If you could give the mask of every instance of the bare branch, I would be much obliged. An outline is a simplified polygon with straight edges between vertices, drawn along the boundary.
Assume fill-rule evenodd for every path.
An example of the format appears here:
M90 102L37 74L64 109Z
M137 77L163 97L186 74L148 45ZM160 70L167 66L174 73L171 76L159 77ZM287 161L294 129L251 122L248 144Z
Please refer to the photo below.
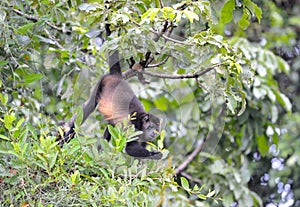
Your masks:
M160 35L162 37L166 40L179 44L189 46L194 46L193 44L189 43L174 39L170 37L169 38L170 34L166 35L162 34L161 35L157 32L153 30L150 30L150 32L151 32L158 36Z
M122 73L122 75L125 80L137 75L138 72L131 69L128 70Z
M198 143L197 147L194 150L183 163L178 166L175 170L176 175L180 174L194 159L200 152L204 144L204 140L199 140Z
M181 172L180 174L185 177L189 180L194 182L200 184L202 183L200 179L192 177L191 175L185 172Z
M152 68L157 67L166 63L169 57L168 55L163 61L155 64L149 65L148 64L147 68Z
M163 8L164 6L163 2L161 1L163 0L159 0L160 4L160 7Z
M36 17L31 15L25 14L22 12L16 9L12 9L14 12L21 16L24 16L26 19L31 20L35 22L37 22L39 19Z
M217 144L216 139L215 141L216 137L218 140L220 137L218 139L218 134L223 132L224 122L224 115L226 111L226 104L222 104L220 108L221 109L217 111L216 119L217 118L212 130L211 129L205 139L198 140L198 143L196 147L193 151L182 164L179 165L175 170L176 175L181 174L196 157L201 151L202 151L203 147L207 149L209 146L208 140L212 143ZM220 129L220 125L221 123L222 127Z

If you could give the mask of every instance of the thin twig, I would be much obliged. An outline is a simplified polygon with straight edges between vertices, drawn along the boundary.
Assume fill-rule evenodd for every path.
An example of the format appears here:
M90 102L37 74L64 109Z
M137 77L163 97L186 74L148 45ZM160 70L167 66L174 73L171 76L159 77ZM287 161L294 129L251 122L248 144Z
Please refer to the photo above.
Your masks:
M146 67L148 68L152 68L157 67L166 63L169 57L168 55L164 60L160 62L155 64L151 64L150 66L150 64Z
M21 16L24 16L26 19L31 20L35 22L39 21L39 18L35 16L26 14L16 9L13 9L11 10ZM63 31L63 29L47 21L45 21L47 25L59 31ZM66 30L66 32L71 32L68 30Z
M163 0L159 0L160 4L160 7L163 8L164 6L163 2L161 1Z
M142 71L142 73L143 73L150 76L159 78L174 79L184 79L193 78L197 78L209 72L217 67L218 67L224 64L217 64L213 66L201 71L195 72L197 73L189 74L179 74L181 75L175 74L164 74L158 73L147 71Z
M165 21L165 23L163 27L163 29L162 29L158 32L155 33L155 37L153 39L154 42L157 42L161 36L165 33L168 27L168 21ZM140 63L145 69L150 62L149 61L149 60L151 57L151 53L152 52L148 51L145 56L145 60Z
M177 40L167 36L163 34L162 37L167 40L178 44L189 46L194 46L194 45L189 43Z
M50 33L46 28L45 31L48 36L55 44L58 48L63 49L63 48L60 44Z
M35 22L37 22L39 19L36 17L35 16L26 14L16 9L12 9L14 12L21 16L24 16L26 19L31 20Z
M169 38L170 34L167 35L169 36L162 34L161 33L161 37L162 37L166 40L179 44L189 46L194 46L193 44L189 43L174 39L170 37ZM150 32L151 32L158 36L159 35L160 35L159 33L153 30L150 30Z

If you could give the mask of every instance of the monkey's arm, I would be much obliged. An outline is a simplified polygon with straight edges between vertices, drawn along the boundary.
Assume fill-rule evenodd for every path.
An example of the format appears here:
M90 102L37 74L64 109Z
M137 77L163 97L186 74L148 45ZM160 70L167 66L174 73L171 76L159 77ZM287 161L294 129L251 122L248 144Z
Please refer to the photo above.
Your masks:
M82 107L83 115L82 123L84 123L84 122L92 112L94 112L97 105L97 104L96 100L98 95L100 82L101 82L101 79L100 79L94 88L88 100L84 103ZM58 140L61 145L69 141L74 137L75 133L74 129L75 125L76 117L77 119L77 114L74 114L70 120L64 124L62 128L63 128L64 133L63 137L59 137Z
M144 147L146 147L146 143L140 143L136 141L131 141L133 142L128 142L125 149L128 155L132 156L136 158L143 159L149 159L158 160L162 158L162 153L157 151L149 151Z

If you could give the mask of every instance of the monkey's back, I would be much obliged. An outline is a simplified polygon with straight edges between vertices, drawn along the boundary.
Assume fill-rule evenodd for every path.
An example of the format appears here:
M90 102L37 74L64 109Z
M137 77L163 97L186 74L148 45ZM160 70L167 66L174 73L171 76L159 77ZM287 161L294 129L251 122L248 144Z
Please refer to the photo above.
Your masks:
M144 112L144 109L141 103L135 95L130 87L126 81L121 78L121 76L115 75L106 75L101 79L100 85L101 91L97 97L98 101L98 108L101 114L103 114L105 118L109 121L109 123L114 125L119 122L123 122L124 119L128 119L128 115L134 112Z

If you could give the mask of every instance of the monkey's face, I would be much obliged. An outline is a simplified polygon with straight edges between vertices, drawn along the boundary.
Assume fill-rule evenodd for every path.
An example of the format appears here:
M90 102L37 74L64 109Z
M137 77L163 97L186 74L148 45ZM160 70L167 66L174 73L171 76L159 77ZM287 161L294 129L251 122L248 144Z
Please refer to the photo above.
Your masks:
M142 119L142 129L143 133L141 139L141 141L147 142L148 141L154 141L159 134L160 130L160 119L157 117L151 114L146 114Z

